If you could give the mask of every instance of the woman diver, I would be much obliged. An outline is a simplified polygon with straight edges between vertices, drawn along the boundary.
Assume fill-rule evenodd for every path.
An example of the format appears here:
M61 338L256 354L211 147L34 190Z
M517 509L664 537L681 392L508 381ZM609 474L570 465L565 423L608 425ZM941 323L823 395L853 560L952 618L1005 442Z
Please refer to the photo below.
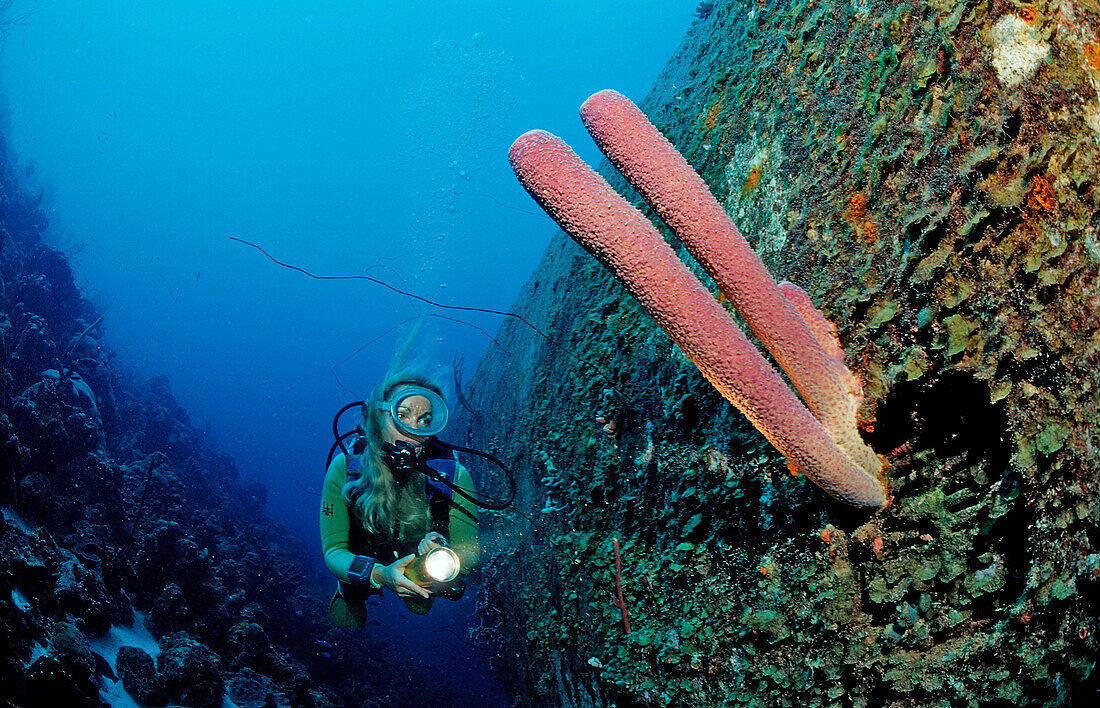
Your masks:
M439 384L429 376L408 367L389 373L368 400L361 403L361 419L349 451L338 438L341 453L332 458L325 476L320 509L320 532L325 564L340 583L330 606L330 618L335 626L354 627L366 625L365 599L387 587L401 597L412 611L422 614L429 609L435 596L457 599L464 589L463 579L479 562L478 511L470 496L476 493L469 472L456 460L451 448L434 438L447 424L448 410ZM439 557L458 574L452 581L436 582L416 571L416 562L430 555Z

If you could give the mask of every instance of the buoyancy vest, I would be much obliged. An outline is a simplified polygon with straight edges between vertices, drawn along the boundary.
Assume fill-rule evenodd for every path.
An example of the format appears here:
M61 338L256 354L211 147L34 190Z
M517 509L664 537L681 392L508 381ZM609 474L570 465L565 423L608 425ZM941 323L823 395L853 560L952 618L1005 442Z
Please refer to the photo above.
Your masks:
M368 555L386 564L415 552L420 539L402 541L399 537L398 520L394 520L394 526L388 538L381 535L368 532L355 514L354 505L349 503L349 550L355 554ZM443 483L423 473L431 518L431 530L447 537L450 521L450 511L453 505L453 490ZM424 463L440 478L454 484L458 466L453 451L435 443L434 438L425 444L426 459ZM354 443L351 457L346 460L348 481L361 474L361 455L367 442L360 435Z

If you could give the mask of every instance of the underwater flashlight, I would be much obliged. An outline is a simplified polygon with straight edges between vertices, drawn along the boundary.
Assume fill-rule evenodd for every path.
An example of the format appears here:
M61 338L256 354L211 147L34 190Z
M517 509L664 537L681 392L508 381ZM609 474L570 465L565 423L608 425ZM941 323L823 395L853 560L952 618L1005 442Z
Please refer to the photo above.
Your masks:
M417 558L405 568L405 576L422 587L426 587L436 583L446 583L455 579L458 575L461 568L460 560L457 554L449 548L441 546L432 549Z

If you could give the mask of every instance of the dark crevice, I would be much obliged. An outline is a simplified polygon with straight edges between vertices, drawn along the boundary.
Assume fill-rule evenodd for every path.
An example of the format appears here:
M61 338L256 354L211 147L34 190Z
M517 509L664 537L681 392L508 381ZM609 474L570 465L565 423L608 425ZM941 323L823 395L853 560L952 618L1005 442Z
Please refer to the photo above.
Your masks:
M1016 382L1025 381L1038 388L1043 388L1051 390L1061 390L1065 383L1066 373L1065 366L1059 358L1048 351L1041 351L1036 355L1027 359L1019 359L1013 356L1006 356L1000 360L997 370L997 378Z
M922 253L926 254L930 254L934 252L939 248L943 241L952 231L949 227L949 222L945 217L923 233L919 240L919 248Z
M895 484L894 493L913 497L939 485L945 496L944 505L948 515L942 523L953 529L960 523L973 530L967 572L947 583L937 582L933 595L971 592L965 585L983 571L1004 577L999 586L985 590L976 585L969 605L974 620L996 619L1002 608L1010 606L1024 590L1031 557L1029 535L1033 520L1022 500L1018 471L1010 466L1012 447L1007 441L1007 417L1002 407L989 402L990 386L966 372L950 372L929 383L897 383L879 408L871 443L882 452L905 446L930 456L927 469L910 471ZM913 530L915 537L930 536L934 544L938 532L935 524ZM893 602L884 607L867 606L874 617L881 613L883 622L890 619ZM910 553L921 553L918 543L909 543ZM918 601L911 590L905 599L912 604Z
M860 323L865 327L870 311L872 305L878 301L872 297L865 300L855 302L852 307L848 320L853 323Z
M1022 124L1022 115L1020 109L1015 109L1009 113L1002 126L1003 143L1008 144L1012 143L1019 137Z
M989 208L989 213L976 222L967 236L967 249L973 248L973 244L981 243L990 229L995 229L999 234L1011 220L1007 208L998 206L994 206Z
M992 152L988 156L971 165L969 170L965 174L965 179L968 184L973 185L978 184L996 172L999 165L999 159L1002 155L998 152ZM975 154L980 154L981 150L988 146L982 146L974 150Z
M1007 417L1002 407L991 403L989 385L964 372L950 372L931 382L902 382L894 386L877 410L875 431L870 435L872 447L881 452L892 451L906 443L916 450L933 448L937 457L942 458L965 454L970 461L984 460L992 471L1004 469L1011 457L1011 447L1004 438L1007 430Z

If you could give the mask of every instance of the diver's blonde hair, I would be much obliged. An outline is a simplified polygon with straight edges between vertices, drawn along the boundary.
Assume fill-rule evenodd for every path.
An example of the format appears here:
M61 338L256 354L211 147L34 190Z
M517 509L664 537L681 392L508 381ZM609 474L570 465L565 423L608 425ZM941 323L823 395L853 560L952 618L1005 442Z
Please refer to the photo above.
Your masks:
M414 384L433 390L444 398L445 392L441 384L421 366L397 364L393 366L362 406L359 429L367 443L362 455L362 475L356 480L347 482L342 489L342 497L369 533L388 539L394 531L396 540L419 540L431 529L431 513L421 473L415 472L416 477L399 489L389 466L385 463L382 451L383 439L382 430L387 413L378 407L402 384ZM398 362L405 357L398 355Z

